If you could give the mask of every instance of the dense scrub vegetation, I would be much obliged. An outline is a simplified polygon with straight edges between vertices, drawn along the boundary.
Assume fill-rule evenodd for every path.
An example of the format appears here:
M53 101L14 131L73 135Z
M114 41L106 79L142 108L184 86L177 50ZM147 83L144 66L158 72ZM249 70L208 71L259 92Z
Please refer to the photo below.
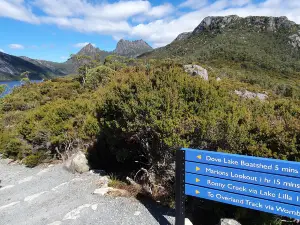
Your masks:
M5 91L6 87L5 85L0 85L0 95Z
M289 43L288 32L284 30L280 30L277 32L264 32L241 27L232 27L219 31L205 31L199 34L193 35L186 40L175 41L166 46L144 54L140 58L170 58L179 60L186 63L197 62L208 65L214 68L218 68L222 70L224 75L251 84L256 84L266 89L270 89L274 92L289 97L293 97L300 98L300 51L298 47L294 47Z
M116 166L129 169L134 174L143 167L137 179L145 185L153 196L172 196L174 177L173 163L175 150L181 147L189 147L243 154L300 161L300 102L297 98L285 97L269 90L271 96L265 101L254 99L244 99L234 94L235 89L264 90L261 86L244 83L232 78L236 73L226 70L227 75L220 81L215 80L223 70L210 68L210 80L206 81L196 76L190 76L183 71L182 64L172 60L137 60L114 56L108 56L104 65L96 64L84 67L78 76L55 79L36 84L28 84L14 90L12 94L2 99L0 106L0 151L4 156L21 160L29 166L34 166L46 158L58 158L63 154L79 149L88 151L91 164L100 167Z

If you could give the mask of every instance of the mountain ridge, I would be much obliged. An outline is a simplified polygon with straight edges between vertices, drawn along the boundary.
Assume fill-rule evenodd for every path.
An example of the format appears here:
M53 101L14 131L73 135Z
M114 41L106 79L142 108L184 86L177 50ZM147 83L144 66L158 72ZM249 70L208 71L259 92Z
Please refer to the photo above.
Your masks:
M32 79L36 79L38 80L48 78L50 78L54 76L54 72L59 75L65 75L67 74L63 72L63 68L57 69L59 68L53 69L50 65L46 66L45 64L43 65L42 66L42 61L36 60L31 59L27 57L19 57L0 52L0 80L16 80L20 79L20 75L22 72L29 71L30 73L29 77ZM58 62L56 67L60 67ZM43 61L43 62L47 62L48 61ZM53 62L49 62L47 63L51 63Z
M113 54L129 57L136 57L141 54L146 52L152 50L152 47L142 40L130 41L125 40L121 39L117 44L115 50L111 51L105 51L98 48L94 46L90 43L80 49L77 53L72 55L66 62L61 63L48 61L46 60L33 59L26 56L15 56L0 52L0 80L16 80L20 79L20 75L22 72L29 71L31 79L38 79L51 78L57 76L64 76L75 72L82 63L88 62L88 60L84 60L80 63L75 57L82 55L91 57L91 59L96 60L103 62L106 57Z
M205 17L202 21L193 31L180 34L169 44L163 47L156 49L151 52L142 54L140 57L155 57L159 58L170 57L185 57L189 60L198 59L202 61L212 60L218 58L224 58L229 57L233 54L242 54L249 55L244 60L258 61L257 57L261 54L271 57L281 56L276 60L284 61L284 53L295 60L300 57L300 25L288 20L287 17L266 17L260 16L240 17L232 15L223 17ZM277 52L271 49L277 48ZM253 51L257 51L255 55Z
M253 31L260 32L266 31L269 32L273 32L275 33L279 31L283 31L293 33L289 37L291 41L291 44L300 47L300 26L294 22L289 20L286 16L277 17L257 16L240 17L236 15L230 15L228 16L211 16L205 17L197 27L193 31L189 32L185 32L180 34L175 38L173 42L176 41L180 41L185 40L192 36L205 32L218 32L220 33L226 29L231 29L238 25L240 29L244 29L251 28L255 30ZM295 27L298 31L295 33Z

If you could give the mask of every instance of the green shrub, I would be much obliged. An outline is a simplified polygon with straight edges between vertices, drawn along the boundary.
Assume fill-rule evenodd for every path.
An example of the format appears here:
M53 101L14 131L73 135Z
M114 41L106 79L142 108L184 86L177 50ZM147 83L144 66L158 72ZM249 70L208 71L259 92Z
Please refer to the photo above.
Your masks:
M89 70L86 76L86 85L90 88L96 89L102 82L104 84L107 83L111 75L112 75L116 72L115 71L108 67L104 66L99 66L95 68Z
M28 156L23 160L25 161L23 161L26 166L31 168L36 166L41 163L44 159L44 157L43 153L39 152L35 154L32 154Z
M1 142L0 147L0 152L3 153L4 157L7 157L15 159L22 159L29 151L30 153L30 146L28 145L18 137L8 134L2 134L0 137Z
M0 95L5 91L6 87L5 85L0 85Z

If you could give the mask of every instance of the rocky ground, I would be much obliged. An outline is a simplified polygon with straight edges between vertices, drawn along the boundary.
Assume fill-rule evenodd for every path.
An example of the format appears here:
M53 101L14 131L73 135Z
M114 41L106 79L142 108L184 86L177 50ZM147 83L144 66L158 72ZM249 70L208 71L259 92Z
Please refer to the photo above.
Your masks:
M31 169L14 163L8 164L9 160L0 159L0 225L86 225L91 224L112 225L147 225L164 224L162 225L174 224L174 212L147 201L139 201L133 198L102 196L93 192L100 187L99 181L102 177L97 173L89 172L82 174L74 174L65 170L61 164L49 165L44 165Z

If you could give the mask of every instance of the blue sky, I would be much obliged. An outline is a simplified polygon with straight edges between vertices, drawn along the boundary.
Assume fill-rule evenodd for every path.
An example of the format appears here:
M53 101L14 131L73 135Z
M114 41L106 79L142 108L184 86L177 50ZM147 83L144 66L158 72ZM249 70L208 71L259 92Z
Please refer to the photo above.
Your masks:
M207 16L213 16L238 15L244 17L252 15L271 16L286 16L291 20L300 23L300 0L179 0L169 1L151 0L147 1L142 0L30 0L0 0L0 51L14 55L61 62L66 60L70 54L78 52L86 43L92 43L101 49L110 51L114 49L118 40L122 38L132 40L143 39L155 48L169 44L179 33L191 31Z

